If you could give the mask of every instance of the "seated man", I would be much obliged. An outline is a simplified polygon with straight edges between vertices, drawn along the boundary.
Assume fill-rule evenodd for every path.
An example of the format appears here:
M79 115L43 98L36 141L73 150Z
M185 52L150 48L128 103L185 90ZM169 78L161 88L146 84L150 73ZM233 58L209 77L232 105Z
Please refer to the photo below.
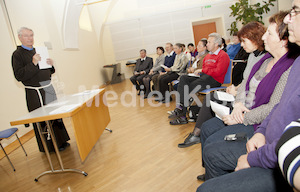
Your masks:
M140 95L141 91L144 91L143 79L150 71L153 66L153 59L149 57L146 56L146 51L147 50L144 49L140 50L140 56L141 58L137 60L136 66L134 70L134 74L130 79L133 84L136 88L138 92L138 95Z
M179 98L180 102L178 103L176 108L168 118L176 118L170 122L170 124L175 125L188 123L186 116L187 108L189 105L190 94L191 92L195 93L203 90L209 87L216 87L220 86L224 81L225 76L230 62L229 56L223 50L219 49L222 44L222 39L220 35L216 33L211 33L207 41L207 50L211 52L203 58L203 65L202 69L195 70L195 74L200 74L200 76L198 77L186 75L181 76L180 81L178 86Z
M295 61L290 71L290 73L280 101L273 109L269 115L258 128L255 134L247 143L244 149L247 153L239 157L237 161L236 167L234 172L210 179L204 183L198 188L197 192L204 191L275 191L292 191L279 173L278 166L278 158L275 150L279 140L283 133L285 127L292 121L299 118L300 110L300 90L299 86L300 80L299 76L300 66L300 56ZM299 28L300 24L300 18L298 12L300 12L300 0L294 0L293 4L293 8L285 18L285 22L288 23L289 35L290 33L289 39L290 41L300 45L300 32ZM289 159L290 162L293 159Z
M166 43L165 49L167 54L165 57L164 65L169 68L171 68L173 66L176 55L176 54L173 49L173 44L169 43ZM152 77L153 87L154 85L154 90L159 91L159 85L158 80L161 76L162 75L166 73L165 69L163 68L162 67L162 72L158 73L160 74L156 74Z

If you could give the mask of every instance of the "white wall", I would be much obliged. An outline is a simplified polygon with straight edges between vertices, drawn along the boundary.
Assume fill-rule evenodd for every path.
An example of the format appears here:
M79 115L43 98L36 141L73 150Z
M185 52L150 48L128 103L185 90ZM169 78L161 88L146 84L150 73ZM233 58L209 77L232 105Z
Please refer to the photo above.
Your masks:
M65 5L66 1L60 0L45 0L41 1L33 0L11 0L6 1L15 34L17 29L22 26L26 26L32 28L35 33L35 39L36 45L42 45L45 40L52 44L53 49L49 51L50 57L54 59L57 73L52 77L55 79L55 90L61 94L69 94L76 93L80 87L84 86L88 89L102 85L103 81L100 75L100 70L103 68L104 62L103 50L101 50L98 42L97 34L93 31L88 31L80 29L78 32L79 36L78 40L79 46L79 50L65 50L63 45L62 36L62 23ZM10 127L9 122L27 113L24 89L21 83L17 82L14 78L11 66L11 54L16 48L10 37L7 22L6 24L1 8L0 17L1 29L0 27L1 53L0 62L2 65L0 85L3 91L1 93L0 130ZM30 130L20 126L20 136ZM6 144L15 139L13 138L9 141L1 141Z
M213 1L209 0L200 1L180 0L168 0L164 1L156 0L119 0L115 5L109 14L106 25L105 24L103 35L104 37L101 42L104 49L105 62L108 64L111 63L120 62L122 67L122 72L125 73L125 77L128 78L132 75L132 70L125 66L125 64L128 60L138 58L139 54L138 50L142 48L146 48L150 55L155 54L155 46L164 46L165 43L169 41L173 43L179 42L184 43L194 42L192 27L192 22L201 21L205 18L209 19L218 17L222 19L224 23L222 25L218 25L218 32L224 37L229 37L229 33L227 30L234 19L235 18L229 17L231 11L228 7L236 1L232 0L217 0ZM139 25L153 25L153 32L146 40L153 38L159 39L159 34L155 33L155 27L153 22L154 18L161 18L163 24L166 19L172 26L170 29L170 37L164 41L156 42L152 45L148 46L147 42L145 42L145 36L143 33L143 26L139 27L133 31L129 27L131 22L137 21ZM128 58L119 60L118 59L115 54L115 50L127 46L127 53L123 52L122 55L129 55ZM268 14L264 15L264 21L267 25L267 18L278 10L276 2L275 5ZM135 42L134 39L127 41L125 41L131 38L135 38L135 36L141 36L143 43ZM115 37L120 37L122 36L126 36L122 41L124 42L113 41ZM129 38L125 34L128 32L136 35ZM164 28L162 29L163 35L167 34ZM205 5L211 5L211 7L205 9ZM147 23L138 22L143 20ZM187 37L185 39L181 38L183 36ZM121 29L117 29L119 25ZM141 47L137 46L141 43Z
M292 4L293 0L278 0L278 9L281 10L290 10L292 8Z

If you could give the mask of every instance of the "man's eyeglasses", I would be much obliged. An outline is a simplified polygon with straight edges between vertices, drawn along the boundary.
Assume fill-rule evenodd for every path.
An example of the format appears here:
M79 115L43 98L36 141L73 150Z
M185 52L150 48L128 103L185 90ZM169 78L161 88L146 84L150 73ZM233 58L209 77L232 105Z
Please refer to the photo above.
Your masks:
M298 15L300 12L300 11L296 11L296 9L295 11L296 7L293 7L290 11L288 15L289 15L290 19L291 18L294 16Z

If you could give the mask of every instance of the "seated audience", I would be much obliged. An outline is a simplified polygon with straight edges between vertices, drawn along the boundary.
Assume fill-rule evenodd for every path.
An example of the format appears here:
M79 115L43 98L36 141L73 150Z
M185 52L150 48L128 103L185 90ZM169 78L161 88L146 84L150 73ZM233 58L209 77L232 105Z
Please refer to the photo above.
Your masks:
M178 43L174 45L174 50L176 54L176 55L173 66L169 68L167 67L165 67L166 74L161 75L161 77L159 77L159 90L162 95L162 98L159 98L155 100L163 103L168 102L171 100L171 97L166 98L166 91L167 93L169 89L169 85L167 85L173 81L173 80L177 80L181 74L186 74L186 68L188 61L188 60L185 53L183 51L184 47L183 44Z
M261 23L257 22L251 22L242 27L242 28L239 32L239 36L242 40L241 44L244 50L248 53L250 53L248 60L247 68L251 68L252 70L253 65L257 63L265 54L264 48L264 44L262 38L265 32L265 27ZM196 123L193 132L189 134L183 143L178 144L178 147L183 148L191 146L195 144L200 143L200 129L203 123L208 120L214 117L215 115L210 106L207 105L207 98L211 98L211 100L218 102L213 93L209 97L205 97L203 103L202 107L200 108ZM236 96L236 86L231 86L227 88L227 92L232 95ZM232 108L231 103L228 103L228 107Z
M169 68L173 66L176 54L173 49L173 45L170 43L166 43L165 49L167 54L165 57L164 65ZM154 90L159 91L159 86L158 81L159 77L162 77L160 76L166 73L166 72L164 68L161 69L163 70L159 73L152 76L152 78L153 86Z
M136 88L138 92L138 95L140 95L144 90L143 78L149 73L153 65L153 59L149 57L146 56L146 51L147 50L143 49L141 50L140 51L140 56L141 58L137 60L136 66L134 70L134 74L130 79L133 84Z
M188 50L191 55L191 58L189 62L188 67L190 67L190 66L194 61L196 57L198 54L197 48L196 50L193 43L189 43L188 46Z
M232 60L233 60L241 48L240 40L239 39L237 35L237 33L236 31L233 35L232 42L234 43L229 47L227 49L227 53L231 61Z
M227 52L227 46L226 42L224 38L222 38L222 42L221 49L226 52Z
M222 42L220 35L216 33L211 33L208 38L207 49L210 53L206 55L203 61L203 65L202 69L197 69L194 73L200 75L199 77L191 76L186 75L181 77L179 83L178 87L179 97L179 102L175 109L169 117L173 119L169 123L173 125L184 124L188 123L186 116L187 108L190 104L190 94L191 92L195 93L205 89L209 86L210 87L218 87L222 84L230 62L228 55L224 51L220 49Z
M150 71L148 75L143 78L143 82L145 87L145 93L144 98L147 98L149 93L150 93L150 82L153 76L160 73L162 70L161 64L162 65L164 65L165 57L164 52L164 48L162 47L157 47L157 53L158 57L156 59L155 63L153 67Z
M206 180L230 173L235 169L240 156L247 153L246 146L247 138L251 138L247 145L252 142L258 137L266 134L267 141L266 149L272 146L273 139L277 137L280 129L274 129L273 125L269 129L270 123L265 124L274 111L282 102L285 98L284 95L289 87L287 82L293 72L295 58L299 55L299 46L297 50L289 48L290 44L287 39L288 38L287 25L283 24L283 19L288 12L281 12L270 17L270 24L267 31L263 37L266 50L272 54L273 58L267 53L253 68L246 84L246 90L249 90L249 93L243 93L251 96L251 92L255 91L255 98L249 97L242 102L237 98L233 111L230 115L223 118L224 123L214 118L207 121L202 125L200 135L202 144L203 162L205 166L205 179L203 174L197 178ZM274 168L274 161L270 164L267 160L275 161L273 156L267 157L267 154L260 154L259 149L252 153L253 150L248 150L248 152L252 159L252 166L256 166L266 168ZM224 136L230 134L235 134L237 133L245 133L245 138L235 142L224 141ZM264 60L268 60L269 57L269 62L262 72L259 69L263 67ZM252 90L250 87L256 84L258 84L256 90ZM261 80L261 76L264 70L267 74ZM218 158L218 162L209 161L214 158ZM268 130L274 132L269 135ZM225 126L225 124L230 125L232 126ZM240 168L238 165L236 170ZM272 150L275 154L275 149ZM254 136L252 136L254 131Z
M206 45L207 45L207 39L203 39L199 41L197 47L198 53L192 66L191 66L187 69L188 73L193 73L198 69L202 69L203 61L204 58L208 53Z
M276 146L275 150L278 157L278 163L282 173L290 185L294 188L299 191L300 189L300 168L299 170L300 162L300 138L299 140L300 132L300 119L297 120L299 121L294 121L289 124L285 129L283 134L279 140Z

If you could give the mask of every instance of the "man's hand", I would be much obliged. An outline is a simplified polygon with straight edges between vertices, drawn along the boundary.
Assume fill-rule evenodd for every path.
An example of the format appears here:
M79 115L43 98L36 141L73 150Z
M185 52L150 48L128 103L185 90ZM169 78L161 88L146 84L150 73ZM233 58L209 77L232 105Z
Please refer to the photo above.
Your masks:
M194 71L195 76L196 75L199 75L202 71L202 69L198 69Z
M48 64L52 66L53 66L54 62L51 58L49 58L46 60L47 64Z
M137 76L140 74L139 72L135 71L134 70L134 75Z
M149 75L152 75L153 74L153 70L151 69L149 73Z
M235 169L235 171L241 170L243 169L250 168L250 166L247 160L247 158L248 154L246 154L241 156L240 156L238 160L237 165Z
M166 74L166 72L160 72L160 75L162 75Z
M188 73L194 73L195 69L196 68L190 67L188 69Z
M35 54L32 59L32 63L35 65L37 65L40 60L41 62L41 58L39 54Z
M141 75L147 73L145 71L141 71L140 74Z
M246 145L247 151L248 153L252 151L254 151L266 144L265 136L264 135L260 133L256 133L247 143Z
M172 69L165 67L167 68L164 68L166 72L172 71L170 70Z
M244 119L244 112L250 112L250 110L244 106L241 102L236 103L234 104L234 108L231 114L234 119L239 123L243 123Z
M239 123L230 115L226 115L225 117L224 115L222 119L225 124L230 125L234 125Z

